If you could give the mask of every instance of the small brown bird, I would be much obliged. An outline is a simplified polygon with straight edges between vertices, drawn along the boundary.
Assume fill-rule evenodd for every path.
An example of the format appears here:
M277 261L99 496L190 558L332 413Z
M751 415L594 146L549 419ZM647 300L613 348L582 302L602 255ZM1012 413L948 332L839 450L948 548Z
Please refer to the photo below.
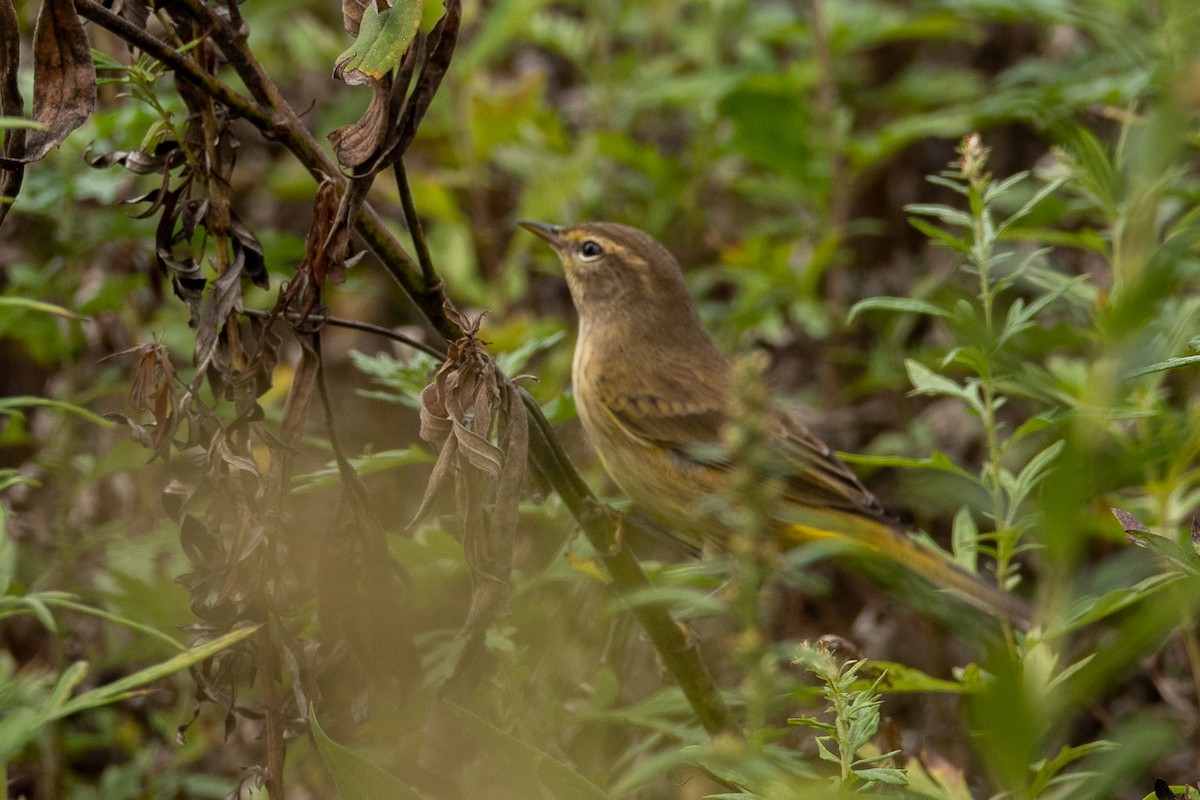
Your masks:
M666 248L642 230L610 222L592 222L566 227L522 220L521 225L549 243L560 258L580 322L573 364L573 384L578 415L606 471L637 505L667 525L709 538L725 535L705 499L725 490L731 465L717 453L730 418L734 395L729 365L704 328L677 261ZM778 534L785 549L811 539L831 538L900 564L992 615L1015 622L1026 622L1030 614L1025 601L988 584L892 528L882 505L830 448L780 410L772 408L768 422L773 457L787 466L782 488L787 512L779 515Z

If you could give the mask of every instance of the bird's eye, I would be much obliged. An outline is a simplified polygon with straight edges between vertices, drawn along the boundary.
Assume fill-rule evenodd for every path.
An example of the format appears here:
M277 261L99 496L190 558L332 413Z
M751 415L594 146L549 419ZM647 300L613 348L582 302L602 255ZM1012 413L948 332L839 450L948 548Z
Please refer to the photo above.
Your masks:
M599 258L604 252L602 246L594 240L587 240L580 246L580 254L586 260L593 260Z

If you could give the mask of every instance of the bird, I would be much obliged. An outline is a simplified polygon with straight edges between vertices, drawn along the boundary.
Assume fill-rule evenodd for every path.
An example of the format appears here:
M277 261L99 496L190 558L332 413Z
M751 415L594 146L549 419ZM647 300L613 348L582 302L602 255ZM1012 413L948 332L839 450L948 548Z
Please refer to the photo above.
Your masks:
M736 395L730 361L718 348L705 328L678 261L661 243L641 229L604 220L564 226L521 219L518 224L547 242L559 257L579 322L572 364L573 393L579 419L605 471L636 505L668 528L681 528L711 544L729 536L710 498L728 489L733 463L720 451L735 414ZM773 403L766 413L767 440L781 487L783 509L772 528L782 550L813 540L833 540L853 550L900 565L998 619L1024 627L1031 618L1027 601L988 583L906 535L874 495L831 448Z

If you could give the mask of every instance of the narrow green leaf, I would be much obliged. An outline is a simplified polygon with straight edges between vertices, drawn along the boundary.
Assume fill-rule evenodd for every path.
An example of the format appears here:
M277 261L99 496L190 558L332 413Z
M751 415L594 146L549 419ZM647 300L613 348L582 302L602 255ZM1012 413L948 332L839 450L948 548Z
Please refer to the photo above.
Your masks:
M981 402L976 384L972 383L963 386L950 379L936 373L915 360L906 359L905 365L908 376L914 388L911 394L918 395L948 396L959 398L978 413L981 409Z
M905 211L911 214L932 217L940 220L944 223L969 228L974 224L970 215L958 209L946 206L933 204L910 204L905 206Z
M115 428L114 423L82 407L63 401L48 398L31 396L19 396L0 399L0 414L19 413L21 409L29 407L45 407L74 414L103 428Z
M920 232L928 238L936 245L945 247L965 254L969 252L970 245L950 232L946 231L919 217L909 217L909 223Z
M1042 480L1065 445L1065 440L1060 439L1054 442L1036 455L1029 461L1016 478L1010 498L1013 507L1017 508Z
M1020 208L999 225L996 232L997 236L1001 235L1015 223L1027 216L1034 208L1066 182L1068 176L1060 176L1044 186L1039 190ZM1019 178L1024 178L1026 174L1019 174ZM1017 174L1013 178L1018 178Z
M1128 381L1151 374L1191 365L1200 364L1200 355L1195 356L1177 357L1158 362L1127 372L1122 376L1122 380Z
M900 786L907 785L907 780L903 770L894 768L870 768L866 769L853 769L855 775L864 780L876 782L891 785Z
M954 463L948 456L940 452L933 452L929 458L914 458L899 456L878 456L844 453L838 452L839 458L849 463L867 466L932 469L953 474L966 479L974 483L978 481L977 477Z
M79 320L86 320L86 317L63 307L41 301L20 297L0 297L0 309L7 308L15 308L33 311Z
M860 312L870 310L883 310L924 314L940 317L947 317L952 316L950 312L930 302L913 298L880 296L864 299L855 304L850 310L847 316L847 323L851 323Z
M257 625L238 629L201 645L191 648L169 659L110 683L79 695L56 711L51 719L58 719L80 711L105 705L120 699L131 691L204 661L220 652L237 644L255 633L261 627Z
M55 710L65 704L74 690L82 681L86 675L89 667L87 661L78 661L73 663L62 672L44 706L47 717L52 717Z

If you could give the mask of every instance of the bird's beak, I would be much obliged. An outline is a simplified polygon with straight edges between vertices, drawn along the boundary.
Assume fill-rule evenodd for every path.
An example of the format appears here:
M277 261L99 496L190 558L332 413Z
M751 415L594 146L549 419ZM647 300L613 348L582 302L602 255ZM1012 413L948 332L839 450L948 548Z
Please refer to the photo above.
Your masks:
M526 220L519 220L518 224L546 241L557 249L562 243L561 235L562 229L560 226L545 223Z

